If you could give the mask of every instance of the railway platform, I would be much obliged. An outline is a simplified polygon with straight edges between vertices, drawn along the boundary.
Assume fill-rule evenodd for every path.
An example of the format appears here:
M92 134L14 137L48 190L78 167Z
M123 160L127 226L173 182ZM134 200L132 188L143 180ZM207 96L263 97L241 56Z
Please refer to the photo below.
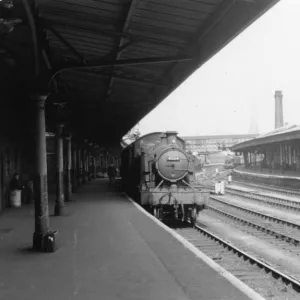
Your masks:
M29 205L21 208L8 210L0 216L0 299L11 300L20 299L25 300L34 299L53 300L80 299L85 300L142 299L219 300L245 300L250 298L187 249L169 233L153 221L121 194L109 187L107 179L97 179L82 188L74 197L75 201L68 204L66 216L50 217L52 228L59 231L59 250L53 253L38 253L30 251L32 229L34 225L33 207ZM53 211L53 201L50 201L50 210Z
M271 173L270 170L266 168L263 169L259 166L254 166L250 169L241 166L233 170L233 179L242 180L247 180L248 182L259 183L270 185L279 186L286 187L284 188L300 189L300 171L286 170L285 169L284 174L281 170L273 169Z

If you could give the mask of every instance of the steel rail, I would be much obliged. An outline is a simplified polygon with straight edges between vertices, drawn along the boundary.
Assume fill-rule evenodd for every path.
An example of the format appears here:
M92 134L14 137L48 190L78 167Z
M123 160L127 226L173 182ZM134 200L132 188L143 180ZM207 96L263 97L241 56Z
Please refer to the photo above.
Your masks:
M272 186L274 185L261 184L251 183L240 180L233 180L233 184L240 185L238 184L243 185L256 188L262 189L285 194L290 195L296 195L300 196L300 189L287 188Z
M236 195L245 198L250 199L256 201L262 202L275 206L281 207L286 209L300 211L300 202L269 196L256 194L251 192L238 190L233 188L230 188L226 187L226 192L232 195ZM293 204L299 205L298 207L296 206L287 205L282 203L274 202L275 201L276 201ZM273 199L274 201L269 201L266 199ZM260 199L262 198L267 198L265 199Z
M235 208L246 212L250 214L256 215L261 217L265 219L268 219L272 221L276 221L278 223L284 224L292 227L300 229L300 225L298 224L293 223L286 220L282 219L266 214L253 210L240 206L238 206L234 204L226 202L217 198L213 196L210 196L210 199L217 201L221 203Z
M270 235L273 236L278 239L284 240L289 243L293 243L295 245L299 245L300 241L300 240L297 239L288 235L280 233L276 231L265 227L253 222L249 221L246 220L234 215L228 213L218 209L209 205L206 205L206 208L216 212L236 221L240 222L240 223L248 225L250 227L257 229Z
M239 256L242 256L245 260L249 260L250 263L255 264L259 267L267 272L272 274L274 278L279 279L281 278L284 283L288 285L289 284L298 292L300 292L300 282L296 279L278 270L267 263L242 250L213 233L202 227L198 224L195 224L194 227L197 231L224 246L224 248L226 248Z

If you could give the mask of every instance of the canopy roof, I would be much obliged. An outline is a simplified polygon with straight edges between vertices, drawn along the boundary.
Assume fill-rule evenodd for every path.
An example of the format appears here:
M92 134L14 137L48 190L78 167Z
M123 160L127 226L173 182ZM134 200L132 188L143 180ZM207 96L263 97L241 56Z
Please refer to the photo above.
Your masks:
M275 143L293 140L298 139L300 139L300 125L286 125L286 126L279 128L265 134L261 135L258 137L254 139L237 144L231 147L231 150L236 151L242 151L247 149L248 148L257 147Z
M14 0L15 7L8 18L18 18L22 21L13 31L1 37L6 64L17 65L17 70L14 75L20 80L11 79L12 84L7 85L8 73L0 73L1 77L5 79L0 87L14 89L18 81L25 87L32 84L37 63L37 56L41 58L40 68L46 70L50 80L49 88L55 96L57 86L62 87L68 99L72 112L71 124L74 131L84 137L100 144L119 144L120 138L142 118L154 108L183 81L262 14L279 0L96 0L27 0L32 9L32 14L24 8L25 0Z

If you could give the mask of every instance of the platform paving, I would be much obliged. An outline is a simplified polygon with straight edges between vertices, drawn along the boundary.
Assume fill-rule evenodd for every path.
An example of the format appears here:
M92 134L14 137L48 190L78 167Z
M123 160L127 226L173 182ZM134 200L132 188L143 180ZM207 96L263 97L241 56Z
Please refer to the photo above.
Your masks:
M167 232L156 224L119 193L109 189L107 180L95 180L84 187L75 195L76 202L70 203L67 208L67 215L60 217L51 217L51 228L59 230L59 249L54 254L38 253L30 251L31 241L33 230L33 207L28 205L19 209L10 209L0 215L0 300L64 300L68 299L97 300L101 299L110 300L122 299L127 300L189 300L244 300L248 298L188 250ZM53 203L50 208L53 212Z

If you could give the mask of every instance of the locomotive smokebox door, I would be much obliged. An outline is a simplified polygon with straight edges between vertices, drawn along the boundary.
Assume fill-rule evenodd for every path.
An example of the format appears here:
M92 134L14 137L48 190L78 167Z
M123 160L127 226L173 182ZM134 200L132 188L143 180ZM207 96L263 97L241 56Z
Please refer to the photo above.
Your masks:
M179 149L173 148L175 149L168 149L160 155L159 159L158 159L156 164L157 168L159 174L162 178L171 182L177 182L177 181L182 179L187 175L189 168L189 161L185 153L183 152Z

